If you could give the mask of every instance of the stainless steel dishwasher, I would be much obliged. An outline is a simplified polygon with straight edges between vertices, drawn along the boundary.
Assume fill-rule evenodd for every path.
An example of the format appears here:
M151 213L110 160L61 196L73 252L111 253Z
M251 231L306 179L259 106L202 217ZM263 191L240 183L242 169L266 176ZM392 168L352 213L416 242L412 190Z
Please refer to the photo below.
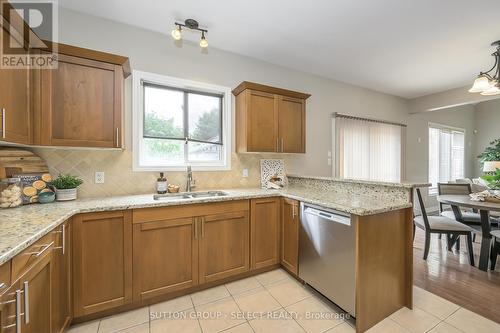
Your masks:
M317 206L301 203L301 221L299 235L299 277L312 287L350 314L355 317L355 253L356 245L354 221L350 219L350 215L331 210L326 210Z

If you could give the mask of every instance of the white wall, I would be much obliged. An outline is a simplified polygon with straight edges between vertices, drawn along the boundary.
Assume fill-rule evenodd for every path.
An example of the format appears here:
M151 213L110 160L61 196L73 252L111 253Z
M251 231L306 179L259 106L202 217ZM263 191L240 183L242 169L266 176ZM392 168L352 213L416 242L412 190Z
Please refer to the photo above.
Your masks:
M407 123L407 100L297 71L210 47L207 54L201 52L199 46L185 42L182 48L175 46L172 39L169 35L171 26L165 21L165 35L79 13L60 8L59 36L60 42L128 56L134 69L205 82L231 87L235 87L243 80L251 81L309 93L313 96L307 101L307 139L306 154L289 157L288 168L289 172L326 176L331 176L331 168L327 163L327 153L331 148L331 128L330 115L334 112L352 114ZM129 78L126 89L126 147L131 150L131 103Z
M475 110L475 124L477 131L475 145L475 156L481 154L487 146L489 146L490 142L496 139L500 139L500 99L484 102L483 102L476 105ZM480 169L480 165L477 161L475 164L475 175L478 176L482 174L482 170Z

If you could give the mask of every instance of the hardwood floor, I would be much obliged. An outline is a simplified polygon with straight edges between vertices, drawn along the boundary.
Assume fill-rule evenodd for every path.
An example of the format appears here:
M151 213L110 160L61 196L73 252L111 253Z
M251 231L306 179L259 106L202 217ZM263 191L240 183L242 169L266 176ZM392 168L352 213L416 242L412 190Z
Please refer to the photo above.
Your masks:
M417 228L414 244L414 285L433 293L496 322L500 324L500 265L498 261L495 271L483 272L475 267L471 267L468 262L465 242L462 239L460 253L454 249L451 253L446 250L446 241L444 236L440 241L437 235L432 235L429 255L427 261L423 261L424 232ZM474 246L474 250L476 266L479 261L480 244L481 238L477 237Z

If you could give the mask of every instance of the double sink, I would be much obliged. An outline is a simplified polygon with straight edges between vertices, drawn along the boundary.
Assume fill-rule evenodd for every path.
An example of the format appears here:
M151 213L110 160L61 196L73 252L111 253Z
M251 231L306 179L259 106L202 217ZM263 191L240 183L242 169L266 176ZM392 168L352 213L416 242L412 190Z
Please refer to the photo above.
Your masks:
M221 191L207 191L205 192L185 192L177 193L159 194L155 194L153 197L154 200L182 200L200 198L206 198L221 197L226 196L229 194L228 193Z

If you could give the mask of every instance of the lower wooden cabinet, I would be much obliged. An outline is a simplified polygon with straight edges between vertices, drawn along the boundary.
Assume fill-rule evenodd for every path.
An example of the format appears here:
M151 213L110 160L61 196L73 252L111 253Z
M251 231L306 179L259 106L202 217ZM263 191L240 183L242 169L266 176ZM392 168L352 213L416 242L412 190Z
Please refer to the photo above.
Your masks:
M200 257L199 261L200 277L200 283L204 283L213 281L239 274L249 270L249 222L248 211L242 210L205 216L200 217L201 230L200 237Z
M52 332L57 333L63 332L69 325L71 320L71 303L72 299L71 284L71 220L64 223L54 231L55 245L53 252L52 265L53 270L52 275L52 292L51 296L52 312Z
M280 262L279 247L280 225L280 198L266 198L262 199L255 199L251 200L251 268L256 269L277 264Z
M154 217L150 217L150 221L141 221L141 214L139 210L136 221L134 214L133 239L133 262L134 272L133 279L134 300L138 301L165 294L178 290L192 287L198 284L198 262L197 219L189 216L185 217L182 213L187 214L189 210L184 209L180 212L176 207L172 209L159 209Z
M109 212L82 214L73 217L73 277L74 317L81 316L105 310L126 304L132 301L132 223L130 211L115 211Z
M46 252L46 255L33 266L21 277L19 287L21 289L23 306L22 307L24 315L21 315L22 319L22 325L21 332L26 333L30 333L51 332L51 305L52 257L50 252Z
M281 263L287 270L296 275L298 275L298 256L299 234L299 202L291 199L284 198L282 199L281 216Z
M21 301L21 294L19 288L19 283L15 282L10 288L0 290L0 333L10 333L16 332L16 322L21 309L20 307L18 312L16 309L16 295ZM17 292L19 295L17 296Z

